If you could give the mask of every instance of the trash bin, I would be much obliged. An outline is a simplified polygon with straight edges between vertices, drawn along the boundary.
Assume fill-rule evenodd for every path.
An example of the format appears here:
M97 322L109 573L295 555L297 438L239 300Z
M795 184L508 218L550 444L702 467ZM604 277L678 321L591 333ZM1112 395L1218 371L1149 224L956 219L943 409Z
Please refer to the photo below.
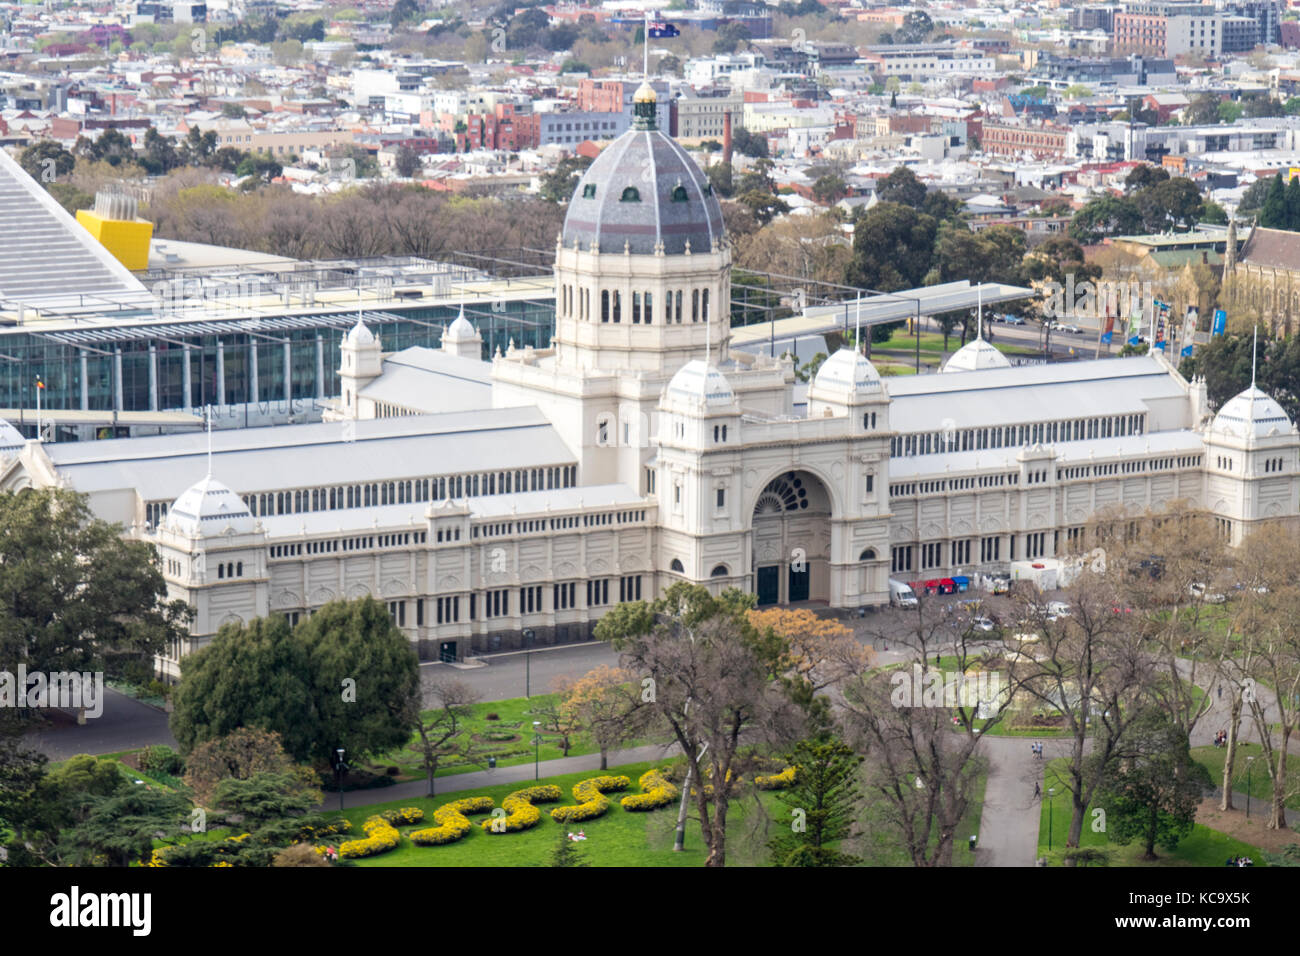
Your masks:
M969 838L969 851L974 852L976 847L977 837L976 835L971 835Z
M488 759L488 769L491 770L496 768L496 757L491 755Z

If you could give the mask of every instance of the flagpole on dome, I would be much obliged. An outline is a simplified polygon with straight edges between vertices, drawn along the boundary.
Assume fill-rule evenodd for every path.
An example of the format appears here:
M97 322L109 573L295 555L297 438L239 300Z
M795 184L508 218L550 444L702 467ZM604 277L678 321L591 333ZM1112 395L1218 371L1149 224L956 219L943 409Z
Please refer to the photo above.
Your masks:
M207 436L207 477L212 477L212 422L211 409L210 405L205 405L204 409L205 413L205 421Z
M643 68L643 77L645 82L649 82L648 64L650 31L650 12L647 7L643 12L644 17L643 36L644 59Z

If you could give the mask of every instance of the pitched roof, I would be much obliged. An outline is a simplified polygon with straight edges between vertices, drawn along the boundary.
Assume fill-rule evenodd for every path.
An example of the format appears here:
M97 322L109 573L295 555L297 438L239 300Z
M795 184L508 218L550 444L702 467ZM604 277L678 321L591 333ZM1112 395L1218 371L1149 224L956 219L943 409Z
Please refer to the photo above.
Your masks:
M1256 266L1300 271L1300 233L1260 227L1254 227L1238 258L1240 263Z

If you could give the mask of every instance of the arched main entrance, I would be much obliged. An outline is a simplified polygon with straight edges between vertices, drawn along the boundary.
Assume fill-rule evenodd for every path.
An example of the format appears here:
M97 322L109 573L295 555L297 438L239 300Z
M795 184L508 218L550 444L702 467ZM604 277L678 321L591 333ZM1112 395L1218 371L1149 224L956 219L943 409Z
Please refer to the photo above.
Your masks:
M757 497L752 518L753 566L755 570L755 592L760 606L829 600L830 591L829 572L831 503L829 494L820 479L808 472L796 470L784 473L769 481Z

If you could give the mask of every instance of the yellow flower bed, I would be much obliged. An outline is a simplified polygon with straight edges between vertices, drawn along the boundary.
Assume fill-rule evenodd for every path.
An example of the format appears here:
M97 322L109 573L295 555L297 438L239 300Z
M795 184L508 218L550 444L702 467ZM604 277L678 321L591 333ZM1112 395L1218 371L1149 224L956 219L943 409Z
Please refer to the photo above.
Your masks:
M533 806L533 802L553 802L562 799L562 793L559 787L554 785L543 785L525 788L511 793L500 804L507 812L504 822L504 829L493 829L493 824L499 818L483 821L481 825L488 833L513 832L531 828L540 822L541 816L540 810Z
M777 774L768 776L756 775L755 782L758 788L764 790L784 789L790 786L795 782L797 774L797 767L791 766Z
M552 819L559 823L584 821L602 816L609 810L610 802L603 794L604 792L624 790L630 785L630 779L625 776L606 775L580 781L572 790L578 805L558 807L550 811Z
M660 769L651 769L640 776L638 783L643 793L630 795L621 799L620 803L625 811L648 811L657 809L672 803L680 794L679 789L665 777Z
M480 796L461 799L447 804L434 811L432 818L437 826L412 832L409 837L413 843L423 846L447 844L462 839L470 832L472 825L465 815L488 812L496 805L492 797Z
M356 858L374 856L394 849L400 841L400 835L396 829L380 815L375 815L368 818L361 826L366 838L343 842L338 849L341 858Z
M421 808L409 807L383 811L380 815L394 827L414 824L420 822L424 819L424 812Z

